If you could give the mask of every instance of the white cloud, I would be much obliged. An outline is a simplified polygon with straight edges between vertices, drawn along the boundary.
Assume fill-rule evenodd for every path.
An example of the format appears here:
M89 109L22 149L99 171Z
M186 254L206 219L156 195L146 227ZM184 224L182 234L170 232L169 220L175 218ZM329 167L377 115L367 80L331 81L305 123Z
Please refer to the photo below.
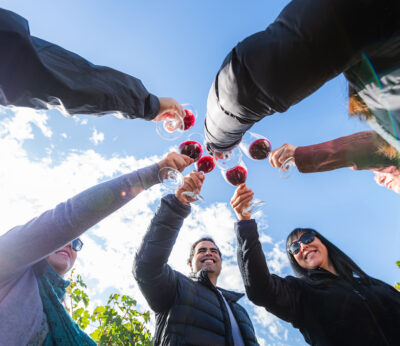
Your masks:
M289 261L285 250L283 247L283 240L279 242L274 244L274 246L272 250L265 253L265 256L269 267L272 272L278 275L282 275L285 268L289 266Z
M32 124L39 128L42 133L45 137L52 137L52 132L47 125L47 116L45 112L38 112L29 108L13 107L14 112L14 116L11 118L3 118L0 124L0 136L7 136L9 139L13 139L19 141L23 141L27 139L34 139ZM10 110L0 106L0 114L5 115L10 114Z
M94 130L91 137L89 138L91 142L95 145L97 145L103 141L104 141L104 133L96 131L98 130L96 129L94 129Z
M0 156L7 165L0 165L0 184L2 188L2 196L0 200L0 208L8 211L2 215L2 233L14 226L25 222L79 192L99 182L153 163L160 159L157 155L138 160L132 156L115 156L108 158L94 150L59 152L63 159L56 163L50 158L50 154L40 159L30 160L23 144L28 139L33 139L32 125L36 126L44 137L51 137L52 131L47 125L47 113L19 110L10 116L9 110L3 110L4 118L0 125ZM156 186L142 193L130 203L101 222L82 236L84 247L78 258L75 270L82 275L89 288L89 293L93 302L105 301L109 293L118 291L133 296L138 302L140 310L149 310L148 306L140 292L131 272L134 252L137 249L163 193L160 186ZM223 253L223 270L218 282L221 287L243 292L244 288L236 262L236 241L233 227L235 218L227 203L216 203L211 205L195 205L191 214L185 221L171 255L169 263L177 270L186 273L190 272L186 263L191 243L202 236L211 234ZM267 328L270 334L278 340L284 340L285 330L278 319L267 313L262 309L246 303L248 311L259 331ZM266 253L271 269L279 272L286 264L279 244L275 244L271 252ZM261 241L266 244L273 244L271 237L262 234ZM48 152L60 150L52 145ZM95 131L95 136L99 141L101 136Z

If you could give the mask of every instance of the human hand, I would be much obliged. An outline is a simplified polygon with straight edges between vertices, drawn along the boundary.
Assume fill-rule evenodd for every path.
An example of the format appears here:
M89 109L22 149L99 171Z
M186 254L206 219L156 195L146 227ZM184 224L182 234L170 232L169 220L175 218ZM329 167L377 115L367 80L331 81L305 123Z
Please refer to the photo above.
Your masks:
M194 162L195 161L191 158L185 155L179 154L175 152L170 152L165 158L161 160L158 164L159 169L161 169L165 167L169 167L177 170L181 172L188 166Z
M284 162L288 159L292 157L294 158L294 154L297 147L293 145L286 143L280 147L272 151L270 155L269 156L269 160L270 164L274 167L280 168Z
M160 104L160 108L158 114L153 120L154 122L163 121L172 115L176 113L183 119L186 115L184 110L182 106L177 101L172 98L170 98L160 97L159 100ZM177 123L177 127L181 127L181 124Z
M240 184L235 191L230 203L235 213L239 220L247 220L251 219L251 212L246 212L244 216L242 211L248 207L249 207L250 203L253 198L254 194L252 190L248 188L245 184Z
M184 180L184 184L177 190L175 194L177 198L181 203L189 205L190 203L195 201L196 200L192 198L185 192L194 192L198 194L199 194L202 187L205 177L201 172L193 171L193 172L186 176L185 176Z

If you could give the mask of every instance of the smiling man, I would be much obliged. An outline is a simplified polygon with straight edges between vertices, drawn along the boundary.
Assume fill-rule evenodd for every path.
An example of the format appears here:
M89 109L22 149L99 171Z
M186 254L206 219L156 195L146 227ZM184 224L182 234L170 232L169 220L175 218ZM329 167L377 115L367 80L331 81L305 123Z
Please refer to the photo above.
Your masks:
M156 315L155 345L211 345L215 346L238 345L258 345L253 326L247 312L236 302L244 295L217 287L217 282L222 266L221 252L212 238L207 237L197 240L191 247L188 263L191 270L190 278L174 270L167 264L169 256L184 220L190 213L190 203L185 192L197 190L201 188L204 178L199 172L194 172L185 178L185 183L175 194L164 197L136 254L133 273L145 298Z

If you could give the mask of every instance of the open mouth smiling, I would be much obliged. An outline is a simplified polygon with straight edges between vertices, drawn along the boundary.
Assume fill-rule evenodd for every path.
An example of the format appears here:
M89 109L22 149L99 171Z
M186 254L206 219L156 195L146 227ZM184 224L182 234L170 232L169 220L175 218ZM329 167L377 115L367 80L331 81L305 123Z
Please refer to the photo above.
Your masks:
M62 255L66 256L70 258L71 257L69 252L63 249L56 252L58 254L64 254Z
M312 250L308 251L308 252L304 254L304 259L307 260L310 254L316 253L317 250Z

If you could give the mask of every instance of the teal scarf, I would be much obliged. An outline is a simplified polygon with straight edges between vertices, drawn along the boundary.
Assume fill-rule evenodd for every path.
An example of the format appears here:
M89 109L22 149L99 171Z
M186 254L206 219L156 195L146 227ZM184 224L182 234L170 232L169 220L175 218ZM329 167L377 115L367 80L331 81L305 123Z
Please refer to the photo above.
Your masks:
M49 333L43 345L46 346L68 346L73 345L92 346L96 344L72 319L60 301L65 295L66 289L71 282L62 279L46 262L47 266L46 271L42 274L37 276L39 291L43 305L44 313L46 314L49 327Z

